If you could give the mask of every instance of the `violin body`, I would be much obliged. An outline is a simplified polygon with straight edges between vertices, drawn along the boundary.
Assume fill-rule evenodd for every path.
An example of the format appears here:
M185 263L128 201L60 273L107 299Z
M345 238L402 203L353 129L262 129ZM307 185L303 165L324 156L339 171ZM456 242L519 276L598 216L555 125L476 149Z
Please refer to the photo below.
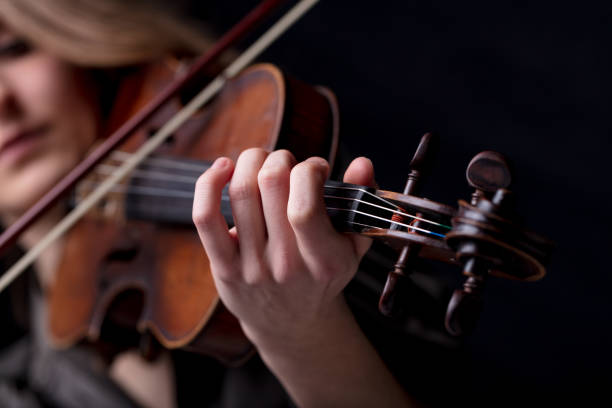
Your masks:
M60 347L67 347L84 338L95 341L100 338L103 325L108 318L123 327L135 327L141 333L150 333L166 348L183 348L214 356L226 364L238 364L251 354L252 348L242 333L237 321L219 302L207 259L191 221L191 200L179 200L172 197L141 195L134 197L120 191L111 194L74 227L66 239L65 249L49 299L49 327L51 340ZM332 163L336 152L338 132L338 116L335 98L331 92L322 88L317 89L285 76L273 65L264 64L251 67L227 83L218 97L181 128L156 154L175 164L212 160L220 156L236 158L243 149L258 147L270 150L287 147L300 160L316 155L328 158ZM122 122L134 112L173 75L165 66L156 65L135 76L136 81L126 83L119 91L118 110L111 115L110 128ZM181 97L176 97L130 139L122 150L128 152L135 149L182 106ZM166 191L177 190L177 181L162 177L141 181L136 175L122 185ZM181 176L181 167L171 170L149 164L140 171ZM99 176L94 174L83 182L75 195L77 200L97 183ZM178 181L182 189L193 191L193 184Z

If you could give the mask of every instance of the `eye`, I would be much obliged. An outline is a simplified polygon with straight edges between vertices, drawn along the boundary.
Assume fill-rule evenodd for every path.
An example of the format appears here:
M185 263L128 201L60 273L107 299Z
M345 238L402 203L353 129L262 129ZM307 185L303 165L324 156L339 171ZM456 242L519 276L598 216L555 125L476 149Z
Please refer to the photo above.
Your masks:
M9 58L22 56L26 54L31 51L31 46L26 42L20 39L14 39L0 44L0 58Z

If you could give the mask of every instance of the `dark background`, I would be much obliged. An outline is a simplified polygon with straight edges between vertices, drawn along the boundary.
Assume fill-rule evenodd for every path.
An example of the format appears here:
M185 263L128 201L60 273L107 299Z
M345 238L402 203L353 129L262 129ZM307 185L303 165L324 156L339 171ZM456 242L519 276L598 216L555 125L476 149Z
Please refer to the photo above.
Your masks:
M374 161L380 186L389 190L402 190L408 171L408 163L420 136L426 131L435 130L442 138L437 164L422 191L428 198L453 205L457 199L471 195L463 173L470 158L483 149L503 152L514 165L513 189L526 226L555 240L557 247L544 279L532 284L491 279L485 295L486 306L476 332L457 347L433 346L423 354L407 346L399 360L406 365L402 380L408 389L434 405L455 401L487 404L586 401L601 399L609 402L611 319L608 230L610 225L610 123L611 7L589 2L479 1L396 1L384 2L327 0L317 6L259 60L274 62L303 81L330 86L338 96L341 113L341 140L353 156L366 155ZM235 0L206 6L191 5L222 31L258 2ZM443 280L459 286L461 278L442 273Z

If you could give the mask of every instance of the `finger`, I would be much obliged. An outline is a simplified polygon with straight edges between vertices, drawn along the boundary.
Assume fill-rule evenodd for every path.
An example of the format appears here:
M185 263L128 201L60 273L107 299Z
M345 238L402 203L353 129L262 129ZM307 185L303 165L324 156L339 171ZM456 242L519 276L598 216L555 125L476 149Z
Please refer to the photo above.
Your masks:
M253 148L244 151L238 158L229 189L230 200L238 238L241 255L245 260L252 259L258 259L264 248L266 240L266 230L259 189L257 181L257 175L268 154L264 149Z
M209 169L200 176L196 182L192 212L192 217L202 243L211 263L229 262L235 256L236 248L234 240L230 237L227 224L220 211L223 188L231 178L234 167L232 161L227 158L218 158Z
M360 157L353 160L345 172L343 180L344 182L354 184L371 187L375 187L376 183L374 177L374 171L372 163L370 160L364 157Z
M331 239L338 234L333 227L327 214L323 196L323 187L329 171L329 167L326 161L320 158L311 158L293 167L290 178L290 191L287 212L289 221L294 231L299 248L305 261L310 265L316 267L320 260L337 258L339 254L337 249Z
M258 175L258 183L261 195L263 210L265 218L265 222L268 233L269 246L275 248L286 248L295 242L295 238L290 224L287 218L287 206L289 195L290 172L296 162L294 156L288 150L280 150L272 153L267 157Z
M375 187L376 183L374 177L374 171L372 162L368 159L364 157L360 157L353 160L345 172L343 180L344 182L354 184L371 187ZM364 255L370 247L372 240L369 238L355 234L351 234L349 238L353 244L356 254L360 257Z

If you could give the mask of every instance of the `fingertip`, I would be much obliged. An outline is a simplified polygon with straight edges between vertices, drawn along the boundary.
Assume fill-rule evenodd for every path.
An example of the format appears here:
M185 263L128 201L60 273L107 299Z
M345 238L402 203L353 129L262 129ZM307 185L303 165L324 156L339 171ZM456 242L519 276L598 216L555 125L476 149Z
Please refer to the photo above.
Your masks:
M354 184L368 186L375 186L376 184L374 174L374 169L371 160L365 157L360 157L353 160L347 169L343 178L344 182Z
M207 197L219 188L221 188L230 180L233 173L234 165L233 161L226 157L220 157L215 160L209 168L200 175L196 181L195 188L195 196L196 198L203 194Z
M220 157L215 160L210 168L210 169L215 170L219 170L224 169L229 167L233 164L232 160L226 157Z
M230 181L234 173L235 165L232 159L225 157L218 157L212 164L199 178L197 184L208 184L213 186L213 188L217 188L219 184L224 185Z
M307 159L305 161L308 165L312 165L314 170L321 176L321 181L325 181L329 177L330 169L329 163L324 158L314 156Z
M285 158L287 161L290 167L294 167L297 163L297 160L292 152L286 149L280 149L271 153Z

